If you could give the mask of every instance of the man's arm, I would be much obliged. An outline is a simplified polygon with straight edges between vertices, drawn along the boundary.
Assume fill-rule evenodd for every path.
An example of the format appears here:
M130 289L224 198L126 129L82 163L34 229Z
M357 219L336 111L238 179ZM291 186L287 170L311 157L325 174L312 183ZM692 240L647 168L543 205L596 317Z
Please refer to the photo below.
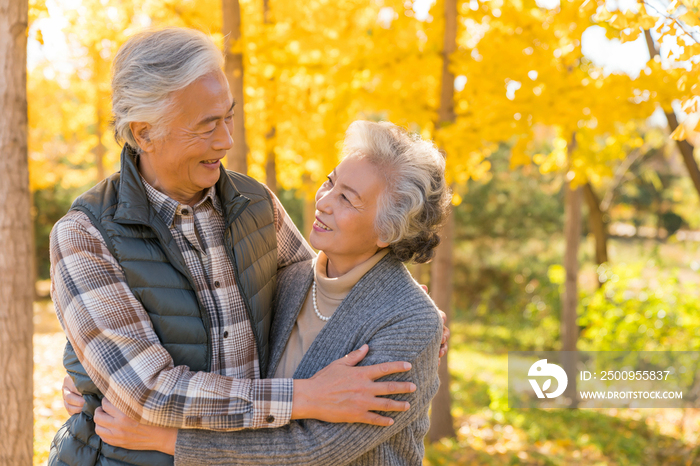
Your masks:
M386 378L394 380L414 380L419 387L414 394L382 399L389 402L412 404L410 411L398 414L390 427L379 427L360 424L330 424L313 420L296 422L278 429L236 432L223 434L198 430L187 430L167 429L143 425L128 418L105 399L95 413L96 432L108 444L128 449L155 450L175 455L176 464L188 465L279 464L325 465L330 464L339 465L352 461L398 433L425 413L428 405L438 386L437 365L438 325L424 320L409 319L382 330L371 339L372 348L379 348L366 359L378 363L395 356L413 360L412 372ZM347 356L353 365L357 359L356 351ZM431 340L430 331L433 326L435 331ZM380 367L376 365L364 369Z
M159 341L146 311L130 290L120 266L109 251L101 235L84 214L75 211L58 222L51 233L52 295L59 320L88 375L103 394L130 417L146 424L185 428L230 429L273 427L287 423L291 416L293 385L292 379L262 380L235 379L211 373L193 372L186 366L174 366L172 358Z
M371 351L362 363L377 364L396 358L406 360L414 366L411 371L389 377L383 380L414 381L418 388L413 394L392 396L394 400L408 401L411 406L410 411L393 414L394 424L388 427L380 427L363 424L330 424L313 420L293 422L278 429L221 433L196 430L179 430L175 454L175 465L231 465L235 464L340 465L353 461L406 428L425 412L438 387L437 371L438 353L441 335L439 318L436 314L434 321L428 322L423 318L409 318L380 330L369 342Z

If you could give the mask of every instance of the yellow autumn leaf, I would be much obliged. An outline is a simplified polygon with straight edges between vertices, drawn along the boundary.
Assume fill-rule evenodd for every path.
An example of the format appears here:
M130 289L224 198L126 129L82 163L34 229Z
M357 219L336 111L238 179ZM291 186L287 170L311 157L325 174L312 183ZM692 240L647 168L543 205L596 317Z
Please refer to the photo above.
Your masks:
M613 15L609 21L609 24L613 27L620 30L625 29L629 27L629 23L627 19L624 15L618 13L614 15Z
M700 16L697 11L692 11L690 10L682 15L680 15L678 19L685 23L687 25L693 27L700 26Z
M612 18L613 14L610 12L604 7L602 7L594 17L595 22L604 22L608 21Z
M640 28L645 30L653 28L656 24L658 20L658 18L651 15L645 14L639 18L637 23Z
M623 32L621 34L621 41L624 43L634 41L638 38L641 32L641 30L639 27L635 29L632 29L629 33Z
M671 139L678 141L681 141L686 139L688 135L684 125L683 124L679 124L677 128L670 135Z
M698 112L698 100L697 98L693 98L683 102L682 106L682 110L687 113L694 113Z

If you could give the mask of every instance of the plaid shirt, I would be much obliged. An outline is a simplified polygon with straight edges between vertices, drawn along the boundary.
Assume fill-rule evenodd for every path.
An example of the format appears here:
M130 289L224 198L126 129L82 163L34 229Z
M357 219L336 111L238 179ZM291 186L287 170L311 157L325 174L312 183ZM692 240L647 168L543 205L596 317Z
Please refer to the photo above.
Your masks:
M169 427L232 430L246 428L278 427L289 422L291 416L293 379L260 379L256 344L242 299L234 280L234 272L224 246L224 222L221 206L213 186L194 207L181 204L153 188L142 178L149 201L170 229L196 285L196 292L210 317L212 353L211 372L191 372L187 366L174 366L172 358L159 342L146 311L130 290L123 271L108 249L102 236L83 212L71 211L57 223L51 233L51 258L52 296L59 320L87 373L95 384L114 405L130 417L143 423ZM278 268L314 257L314 253L304 240L277 198L272 195L278 250Z

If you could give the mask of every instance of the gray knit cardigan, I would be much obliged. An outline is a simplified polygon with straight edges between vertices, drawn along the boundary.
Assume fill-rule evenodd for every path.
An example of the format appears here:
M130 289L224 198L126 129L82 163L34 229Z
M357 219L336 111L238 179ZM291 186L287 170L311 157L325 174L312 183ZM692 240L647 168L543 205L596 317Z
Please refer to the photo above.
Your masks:
M294 374L295 379L308 379L330 363L367 343L370 351L360 365L369 365L392 361L409 361L412 365L411 371L386 377L378 380L412 381L418 387L413 394L391 395L393 399L411 402L410 410L402 413L381 413L393 418L396 422L388 428L362 424L336 424L313 420L294 421L280 428L222 432L180 429L175 454L175 465L421 465L424 452L423 439L429 428L428 407L439 386L437 371L442 322L432 301L415 282L402 264L388 255L367 273L353 288L314 341ZM289 266L279 274L274 317L272 326L269 374L274 373L311 284L313 276L311 260Z

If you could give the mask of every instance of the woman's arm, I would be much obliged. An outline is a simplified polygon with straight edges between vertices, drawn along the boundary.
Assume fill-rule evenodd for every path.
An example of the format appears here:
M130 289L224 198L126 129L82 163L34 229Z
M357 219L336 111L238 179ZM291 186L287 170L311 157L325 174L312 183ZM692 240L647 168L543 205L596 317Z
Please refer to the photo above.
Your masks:
M297 380L295 383L308 382L309 386L314 387L317 379L325 374L336 379L337 390L343 403L338 403L334 406L326 406L316 398L309 398L306 403L296 403L302 407L292 412L294 418L337 419L347 415L348 422L358 416L366 415L368 424L389 426L394 423L393 419L383 417L376 413L353 412L368 403L373 403L376 410L407 411L410 407L409 402L375 397L373 401L364 399L372 392L371 386L361 392L354 389L352 384L337 376L337 369L342 366L352 366L357 364L367 352L367 344L360 349L329 365L309 380ZM135 450L154 450L169 454L174 454L178 429L144 425L130 419L104 397L101 407L96 409L94 419L96 426L96 433L109 445ZM64 382L64 403L67 409L75 411L78 397L71 379L67 376ZM359 368L369 375L369 379L374 380L387 375L390 370L390 363ZM401 385L410 384L410 391L416 391L415 383L407 382L400 383L386 382L393 385L392 391L399 391ZM66 391L70 396L65 396Z
M294 422L277 429L223 433L198 430L179 430L175 452L175 465L229 465L234 464L339 465L351 462L401 432L421 416L425 416L430 402L440 384L437 377L438 355L442 327L436 314L432 321L408 318L384 328L374 335L369 343L371 350L364 363L379 364L397 356L412 363L412 371L388 377L383 380L410 381L416 383L417 391L407 395L391 396L393 400L410 402L410 410L394 415L394 424L387 427L380 427L363 424L330 424L313 420Z
M188 431L180 430L175 453L176 464L191 465L266 464L319 464L344 464L354 460L400 433L420 418L427 415L427 408L439 385L437 376L438 350L441 338L441 318L431 309L427 313L426 300L421 303L422 309L416 305L401 309L400 317L377 330L369 340L370 352L362 364L379 364L397 358L409 361L413 366L411 371L381 379L386 380L415 382L417 391L408 395L391 396L393 400L410 402L410 411L395 414L393 426L381 427L356 424L329 424L312 420L294 422L281 428L262 431L244 431L228 434L195 430Z
M156 450L175 455L176 465L228 465L233 464L338 465L350 462L396 435L425 413L439 383L437 379L437 356L441 334L439 325L408 319L381 330L371 339L372 351L364 360L379 364L398 354L412 361L412 368L410 372L390 376L385 379L416 382L417 390L410 395L392 396L394 402L410 403L410 410L394 415L394 423L386 428L364 424L330 424L314 420L298 421L278 429L252 430L224 433L197 430L164 429L140 424L128 418L106 401L95 413L96 431L107 444L132 449ZM406 332L411 332L411 338L405 339ZM422 342L422 346L414 345L416 341Z

